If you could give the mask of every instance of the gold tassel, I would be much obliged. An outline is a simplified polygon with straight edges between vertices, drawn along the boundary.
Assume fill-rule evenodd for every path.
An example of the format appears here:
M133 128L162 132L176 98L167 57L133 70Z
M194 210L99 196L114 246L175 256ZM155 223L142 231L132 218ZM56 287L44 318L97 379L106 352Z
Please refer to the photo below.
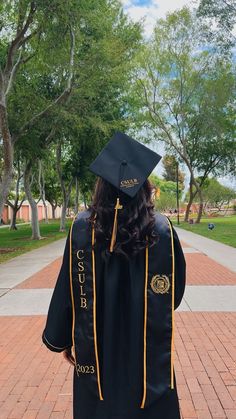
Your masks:
M111 241L110 246L110 252L113 252L114 246L116 241L117 229L117 224L118 210L123 208L119 201L119 198L117 198L117 200L115 208L115 212L113 226Z

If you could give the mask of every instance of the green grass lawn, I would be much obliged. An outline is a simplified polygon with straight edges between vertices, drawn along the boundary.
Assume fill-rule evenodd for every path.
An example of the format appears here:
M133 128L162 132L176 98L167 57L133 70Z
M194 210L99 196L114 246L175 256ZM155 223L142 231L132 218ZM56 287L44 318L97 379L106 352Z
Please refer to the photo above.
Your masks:
M8 227L0 228L0 263L4 262L14 257L24 253L30 250L32 250L53 242L57 240L66 236L71 223L71 219L66 222L67 232L59 232L59 227L60 223L59 220L50 220L50 224L46 224L44 221L40 222L40 231L43 238L40 240L31 240L31 229L30 224L24 225L19 225L16 231L11 231Z
M202 219L200 224L195 224L191 225L182 221L180 221L179 227L183 228L187 230L204 236L231 246L236 247L236 215L232 216L224 217L220 217L202 218ZM213 231L208 230L208 223L214 223L215 227ZM178 225L174 218L173 221L174 225Z
M40 247L55 241L66 236L68 232L65 233L59 232L59 220L54 221L51 220L49 224L40 221L40 229L43 240L31 240L31 229L30 225L20 225L16 231L11 231L7 228L0 228L0 263L4 262L14 257L29 251ZM190 225L181 221L179 228L180 227L185 229L223 243L236 247L236 216L229 216L231 217L208 218L203 218L200 224L196 224ZM208 230L208 222L212 222L216 225L213 231ZM66 222L67 231L71 223L71 219ZM173 224L177 226L176 218L173 217Z

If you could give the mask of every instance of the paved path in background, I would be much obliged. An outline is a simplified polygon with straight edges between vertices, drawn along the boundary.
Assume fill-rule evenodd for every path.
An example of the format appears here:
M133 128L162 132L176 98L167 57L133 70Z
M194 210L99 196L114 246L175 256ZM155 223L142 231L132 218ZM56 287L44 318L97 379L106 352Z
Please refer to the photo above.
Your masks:
M0 268L0 315L4 316L25 315L43 315L47 314L49 304L62 258L57 256L62 255L65 243L65 238L44 247L29 252L1 265ZM198 250L190 246L192 243L183 242L183 248L187 263L187 284L184 297L178 311L219 311L236 312L236 273L231 271L202 253Z
M0 266L0 284L10 285L2 288L3 295L0 300L0 419L58 419L63 418L72 419L72 369L61 355L50 352L41 342L41 336L44 326L49 302L61 264L65 239L30 252ZM236 419L236 273L222 265L223 252L219 260L213 260L190 240L181 238L187 263L187 286L183 301L175 314L175 368L182 419ZM35 257L41 259L41 265L32 267ZM15 278L18 271L21 277Z
M23 254L12 259L4 263L0 264L0 289L11 289L23 281L30 276L36 273L52 262L62 254L65 244L66 239L64 238L52 243L31 251Z
M177 311L191 311L236 312L236 286L222 285L207 286L197 285L195 286L187 284L184 297ZM14 289L2 296L0 300L0 316L31 315L46 315L48 310L49 303L52 295L52 288L36 288L34 289Z
M180 228L176 228L179 238L197 250L205 254L214 260L233 271L236 272L236 248L232 247L216 241Z

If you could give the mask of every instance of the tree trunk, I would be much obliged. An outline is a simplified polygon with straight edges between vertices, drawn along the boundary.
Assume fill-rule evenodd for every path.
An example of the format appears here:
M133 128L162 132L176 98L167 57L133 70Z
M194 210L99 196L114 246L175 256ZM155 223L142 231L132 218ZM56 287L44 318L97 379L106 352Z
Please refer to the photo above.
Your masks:
M184 159L184 160L187 165L190 172L190 174L192 186L194 185L196 189L196 190L193 194L193 200L197 193L199 195L200 203L198 214L197 218L196 223L200 223L201 217L202 217L203 205L203 196L201 188L203 184L199 185L195 178L194 174L193 169L190 164L190 162L186 159Z
M43 166L42 169L42 198L45 211L45 221L48 225L49 222L48 215L48 210L46 202L45 184L45 179L44 177Z
M40 194L41 199L42 199L45 212L45 221L47 224L49 223L48 218L48 212L46 203L45 190L45 181L44 177L42 161L40 159L39 161L39 175L38 179Z
M66 231L66 225L65 227L66 219L66 215L70 197L71 193L72 186L73 182L74 179L72 179L68 187L68 191L67 192L64 183L63 184L62 193L63 191L63 197L62 210L60 224L60 231L62 232Z
M228 201L226 205L228 206L226 208L223 216L225 217L227 213L229 208L230 202Z
M5 104L5 98L0 97L0 133L2 138L3 144L3 174L1 179L0 190L0 218L3 211L4 205L10 190L13 173L13 158L14 150L8 124L7 112Z
M41 239L40 232L38 216L38 210L37 205L32 195L30 185L31 161L26 166L25 172L24 175L24 184L26 195L30 205L31 209L31 219L32 235L32 239L37 240Z
M188 222L189 220L190 211L191 207L193 201L191 197L190 197L187 205L184 219L184 222Z
M19 205L19 197L20 181L23 176L22 172L21 174L20 162L18 159L17 164L17 176L15 190L15 197L14 204L12 204L10 200L7 200L7 204L11 207L12 211L12 215L11 220L10 230L17 230L16 223L17 212L18 212L22 205L25 199L24 196L22 199Z
M59 142L57 146L56 153L56 162L58 175L61 187L62 193L63 198L62 209L60 224L60 231L63 232L67 229L65 227L66 215L67 207L68 205L71 192L72 186L74 179L73 177L71 180L68 185L68 189L66 192L66 186L62 176L61 159L61 143Z
M48 215L48 211L45 199L43 199L42 198L45 212L45 223L49 224Z
M66 216L67 204L65 200L63 200L62 210L61 214L60 225L60 231L63 232L66 230L65 221L66 223Z
M57 206L58 205L53 205L51 202L52 212L52 217L53 219L57 218L55 217L55 213Z
M78 179L76 176L75 181L75 190L76 188L75 195L75 203L74 208L75 216L78 212L79 208L79 186Z
M203 211L204 202L203 201L203 196L201 188L199 188L198 193L200 201L199 206L198 214L197 216L196 223L200 223Z
M16 223L16 218L18 210L19 210L18 205L17 206L13 206L12 209L12 214L10 228L8 229L13 230L17 230Z
M184 222L188 222L189 220L189 218L191 206L193 202L194 196L193 192L193 188L192 177L190 177L189 188L189 199L186 210L185 215Z

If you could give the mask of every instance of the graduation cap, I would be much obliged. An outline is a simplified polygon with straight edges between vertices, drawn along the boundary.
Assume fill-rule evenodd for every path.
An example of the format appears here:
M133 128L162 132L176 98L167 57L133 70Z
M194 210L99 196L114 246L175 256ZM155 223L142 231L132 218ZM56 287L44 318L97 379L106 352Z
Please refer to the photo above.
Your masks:
M89 167L92 172L106 180L118 189L118 195L115 207L115 212L110 250L112 253L115 244L117 229L117 222L118 210L124 208L120 202L119 190L123 192L132 198L136 195L139 190L152 171L160 160L161 156L144 145L125 134L117 131Z

